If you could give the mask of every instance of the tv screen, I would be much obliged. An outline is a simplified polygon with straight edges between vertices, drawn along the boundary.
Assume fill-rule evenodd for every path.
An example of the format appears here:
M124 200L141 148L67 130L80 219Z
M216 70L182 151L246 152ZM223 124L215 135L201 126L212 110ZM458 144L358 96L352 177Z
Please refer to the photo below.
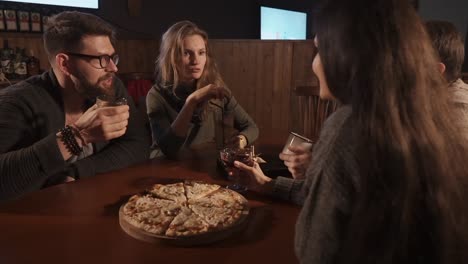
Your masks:
M85 8L89 8L98 9L99 7L99 0L47 0L0 0L0 1L15 2L27 3L38 4L54 5L72 7Z
M302 40L306 39L307 14L303 12L300 12L282 9L273 8L261 6L260 14L261 18L261 39L275 39L298 40Z

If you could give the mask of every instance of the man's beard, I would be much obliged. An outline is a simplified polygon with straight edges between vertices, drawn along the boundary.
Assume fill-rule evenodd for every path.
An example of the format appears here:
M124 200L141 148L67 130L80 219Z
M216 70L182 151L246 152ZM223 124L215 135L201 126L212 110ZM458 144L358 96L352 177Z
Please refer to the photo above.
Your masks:
M99 78L95 84L90 83L85 77L80 74L78 75L77 73L77 77L79 81L75 86L75 87L79 94L89 99L94 99L99 95L115 95L113 81L111 86L109 87L104 87L99 85L102 81L106 80L109 78L115 78L115 74L113 73L109 73Z

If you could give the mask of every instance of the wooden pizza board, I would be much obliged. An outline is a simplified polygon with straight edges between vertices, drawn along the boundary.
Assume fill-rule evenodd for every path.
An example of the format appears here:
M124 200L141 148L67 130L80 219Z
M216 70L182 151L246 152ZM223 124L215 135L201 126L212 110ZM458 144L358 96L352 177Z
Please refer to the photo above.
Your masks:
M218 230L206 233L183 237L172 237L154 234L137 228L131 224L125 219L123 211L125 204L120 207L119 214L119 223L122 229L129 235L137 239L148 242L153 243L163 243L172 245L183 246L194 246L208 244L225 239L241 230L247 222L249 213L249 209L248 206L243 210L242 215L237 222L233 225L225 229Z

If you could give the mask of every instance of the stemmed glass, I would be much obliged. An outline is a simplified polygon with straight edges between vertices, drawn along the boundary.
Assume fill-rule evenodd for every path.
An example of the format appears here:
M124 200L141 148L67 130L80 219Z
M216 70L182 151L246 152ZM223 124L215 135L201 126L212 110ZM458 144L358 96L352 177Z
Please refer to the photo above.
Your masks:
M246 173L238 169L234 166L234 162L237 161L241 162L249 166L253 166L255 159L255 153L254 146L250 146L242 149L240 148L225 148L220 151L220 158L228 174L228 179L234 182L226 186L226 188L239 192L243 192L247 190L246 182L249 181L248 177L249 177Z

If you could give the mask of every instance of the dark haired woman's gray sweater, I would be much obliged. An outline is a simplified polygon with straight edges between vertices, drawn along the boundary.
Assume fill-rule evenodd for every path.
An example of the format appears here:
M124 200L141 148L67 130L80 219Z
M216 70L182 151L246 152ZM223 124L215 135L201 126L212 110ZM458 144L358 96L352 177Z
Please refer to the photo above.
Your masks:
M355 157L355 143L352 138L351 106L342 106L325 122L320 137L313 150L313 159L307 172L305 181L299 181L288 178L278 177L275 181L273 195L302 205L302 210L297 221L295 245L296 253L301 263L334 263L337 252L344 234L344 228L348 221L351 206L356 186L356 180L359 174Z

